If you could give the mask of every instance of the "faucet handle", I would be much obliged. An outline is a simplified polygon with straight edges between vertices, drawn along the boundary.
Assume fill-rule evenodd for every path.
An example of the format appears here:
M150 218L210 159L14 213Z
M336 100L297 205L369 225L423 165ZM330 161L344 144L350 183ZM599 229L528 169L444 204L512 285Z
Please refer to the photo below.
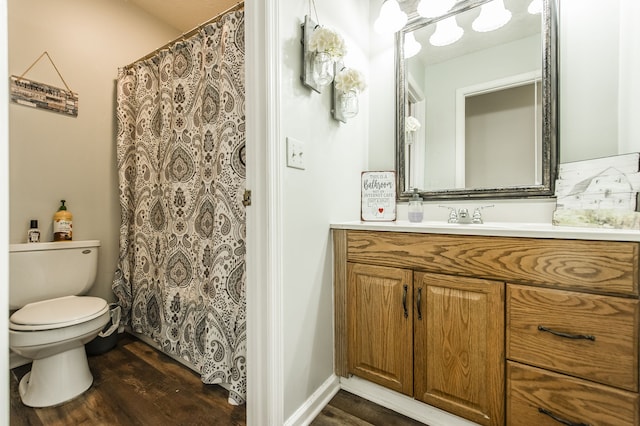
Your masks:
M484 206L476 207L472 216L472 223L477 224L482 224L483 222L481 211L482 210L486 208L494 207L494 205L486 205L488 206Z
M458 223L458 214L455 208L453 207L443 205L439 205L438 207L445 208L449 209L450 211L448 219L448 223Z

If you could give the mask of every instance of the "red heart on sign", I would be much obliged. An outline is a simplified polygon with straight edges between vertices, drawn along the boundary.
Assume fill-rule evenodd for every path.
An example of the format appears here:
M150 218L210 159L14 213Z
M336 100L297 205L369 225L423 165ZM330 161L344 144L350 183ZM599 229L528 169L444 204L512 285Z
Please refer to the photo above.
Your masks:
M379 213L383 213L384 209L385 208L380 208L378 209Z

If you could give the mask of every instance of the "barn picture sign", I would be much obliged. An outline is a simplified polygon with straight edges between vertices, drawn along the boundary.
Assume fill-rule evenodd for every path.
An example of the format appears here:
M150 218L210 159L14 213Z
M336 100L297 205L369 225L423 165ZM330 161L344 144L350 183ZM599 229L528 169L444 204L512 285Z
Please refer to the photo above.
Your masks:
M554 225L578 226L630 229L640 229L640 206L639 202L640 182L640 153L626 154L561 164L559 168L559 177L556 183L556 191L557 203L553 219Z

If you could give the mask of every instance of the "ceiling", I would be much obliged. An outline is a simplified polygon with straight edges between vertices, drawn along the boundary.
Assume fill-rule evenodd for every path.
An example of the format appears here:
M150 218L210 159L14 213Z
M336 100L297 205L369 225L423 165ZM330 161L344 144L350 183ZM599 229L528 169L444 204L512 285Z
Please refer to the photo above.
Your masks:
M184 33L196 27L240 2L239 0L126 0L135 4L153 16Z

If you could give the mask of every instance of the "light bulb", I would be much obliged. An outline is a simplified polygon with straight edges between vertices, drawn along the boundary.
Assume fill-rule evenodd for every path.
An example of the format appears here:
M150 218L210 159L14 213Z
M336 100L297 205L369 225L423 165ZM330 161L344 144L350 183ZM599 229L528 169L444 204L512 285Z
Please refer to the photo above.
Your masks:
M543 3L542 5L542 0L532 0L528 7L528 13L533 14L538 14L542 13Z
M512 15L511 12L505 9L503 0L493 0L482 5L480 15L473 21L472 26L473 29L478 32L489 32L500 28L506 24L510 20Z
M395 33L404 27L408 19L407 15L401 10L397 0L386 0L381 7L380 13L374 24L375 31L380 34Z
M444 46L452 44L459 40L465 31L458 25L454 15L450 17L437 22L435 32L430 36L429 42L434 46Z
M407 59L414 56L421 50L422 46L415 38L415 36L413 32L405 34L404 40L404 58Z

